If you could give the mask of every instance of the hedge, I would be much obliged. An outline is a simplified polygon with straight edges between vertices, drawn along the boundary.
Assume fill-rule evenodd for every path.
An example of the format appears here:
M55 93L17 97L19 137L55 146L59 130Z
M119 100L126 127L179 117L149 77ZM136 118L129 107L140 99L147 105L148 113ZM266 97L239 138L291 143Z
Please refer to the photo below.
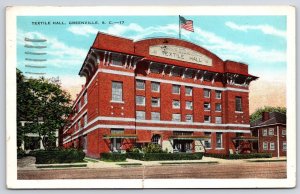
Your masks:
M140 153L126 153L126 157L128 158L140 160L147 161L154 161L171 160L201 160L203 156L203 153L144 153L146 154Z
M106 161L117 162L124 161L126 160L126 156L125 154L117 153L101 153L100 156L100 160Z
M258 153L242 154L229 154L231 155L221 154L205 153L205 156L208 157L220 158L225 159L232 159L230 160L238 159L242 159L259 158L271 158L272 156L272 154L270 153Z
M83 162L84 156L85 158L85 154L82 150L72 149L58 149L56 150L40 150L35 152L36 162L36 164L43 164L62 163L68 163L79 162Z

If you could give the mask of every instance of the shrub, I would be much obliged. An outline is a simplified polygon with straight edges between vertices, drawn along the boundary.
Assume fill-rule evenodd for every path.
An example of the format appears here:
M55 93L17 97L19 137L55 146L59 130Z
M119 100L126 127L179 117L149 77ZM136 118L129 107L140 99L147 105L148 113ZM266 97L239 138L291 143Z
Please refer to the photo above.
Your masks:
M126 154L116 153L101 153L100 156L100 160L106 161L115 162L125 161L126 159Z
M145 153L163 153L163 151L160 145L156 144L149 143L149 144L142 148L142 152Z
M43 164L62 163L68 163L79 162L83 162L84 156L85 158L85 154L82 150L72 149L74 148L70 149L66 149L46 150L40 150L35 152L36 160L36 164Z
M126 153L126 157L128 158L140 160L147 161L153 161L170 160L201 160L203 156L203 154L201 153L143 153Z
M17 159L20 159L26 156L26 154L24 150L22 149L17 149Z
M228 159L229 155L223 154L208 153L205 153L204 156L208 157L219 158L224 159Z

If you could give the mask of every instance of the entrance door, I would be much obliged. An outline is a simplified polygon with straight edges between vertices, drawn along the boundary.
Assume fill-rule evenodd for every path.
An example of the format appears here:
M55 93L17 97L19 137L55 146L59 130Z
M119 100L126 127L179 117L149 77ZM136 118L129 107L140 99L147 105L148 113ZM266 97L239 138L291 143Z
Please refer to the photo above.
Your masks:
M119 138L113 138L115 139L111 139L111 151L114 152L119 152L121 149L121 140L123 139Z
M193 141L191 140L174 140L174 144L173 148L179 152L191 152L193 148L192 149L192 145Z

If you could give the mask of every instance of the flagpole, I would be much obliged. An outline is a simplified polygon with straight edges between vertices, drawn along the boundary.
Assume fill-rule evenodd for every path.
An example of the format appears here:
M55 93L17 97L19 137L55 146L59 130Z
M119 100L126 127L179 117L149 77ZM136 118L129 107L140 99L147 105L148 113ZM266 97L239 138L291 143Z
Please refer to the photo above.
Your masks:
M180 24L181 24L180 18L180 14L179 16L179 39L181 39L181 28Z

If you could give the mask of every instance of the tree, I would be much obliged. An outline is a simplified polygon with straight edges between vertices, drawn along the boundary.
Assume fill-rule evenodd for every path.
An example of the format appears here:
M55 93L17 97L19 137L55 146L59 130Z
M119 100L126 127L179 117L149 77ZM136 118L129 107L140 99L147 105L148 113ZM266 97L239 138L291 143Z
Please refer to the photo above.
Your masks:
M266 106L262 108L258 108L255 112L250 115L250 122L257 120L260 116L261 117L263 112L278 112L286 114L286 107L276 107Z
M18 135L18 139L22 139L24 135L19 135L20 132L21 134L30 133L37 133L39 137L42 141L43 146L47 149L53 147L52 142L56 140L55 133L56 131L64 126L67 121L67 116L71 110L71 98L69 94L61 88L60 84L50 79L46 79L42 77L38 79L25 79L21 72L17 70L17 91L17 107L18 123L22 120L29 122L31 124L20 128Z

